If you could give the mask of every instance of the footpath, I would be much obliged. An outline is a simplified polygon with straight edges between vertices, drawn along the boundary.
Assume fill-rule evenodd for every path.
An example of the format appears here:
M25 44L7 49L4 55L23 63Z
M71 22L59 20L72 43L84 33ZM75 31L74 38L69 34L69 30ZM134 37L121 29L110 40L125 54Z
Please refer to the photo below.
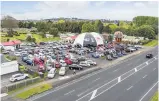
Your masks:
M108 67L112 67L116 65L121 63L122 62L126 61L134 56L135 56L142 53L146 52L154 48L155 47L142 47L144 48L137 51L127 55L119 58L108 63L104 65L105 64L100 64L96 67L88 69L85 70L80 72L76 73L76 75L72 75L72 74L67 76L55 79L50 79L52 80L45 81L29 86L28 86L23 89L19 90L12 94L5 96L0 99L3 101L23 101L25 100L18 99L14 97L16 95L27 90L38 86L42 84L46 84L47 83L52 85L53 87L54 88L50 90L52 90L59 87L60 86L67 85L67 83L74 82L74 81L84 77L88 74L88 75L94 72L96 72L100 71L100 70ZM50 91L45 91L47 92L51 91L49 90ZM37 96L39 95L34 95Z

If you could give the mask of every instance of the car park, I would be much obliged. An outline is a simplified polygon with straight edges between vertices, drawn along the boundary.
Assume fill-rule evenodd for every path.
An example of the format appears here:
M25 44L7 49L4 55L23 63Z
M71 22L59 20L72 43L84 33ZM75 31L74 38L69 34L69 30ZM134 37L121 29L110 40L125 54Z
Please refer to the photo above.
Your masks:
M10 79L11 82L13 82L25 79L29 78L29 76L30 75L26 74L19 73L17 74L12 75L12 77Z

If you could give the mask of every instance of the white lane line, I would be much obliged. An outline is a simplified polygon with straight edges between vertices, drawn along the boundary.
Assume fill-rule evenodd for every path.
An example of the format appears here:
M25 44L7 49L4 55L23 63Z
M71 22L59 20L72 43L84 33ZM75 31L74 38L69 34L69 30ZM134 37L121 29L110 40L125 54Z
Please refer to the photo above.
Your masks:
M95 97L97 90L98 89L94 90L92 95L89 101L93 99Z
M147 66L148 64L148 62L144 62L146 63Z
M147 94L158 84L158 80L148 91L148 93L147 91L145 95L144 93L144 96L138 101L142 101Z
M76 90L73 90L69 92L64 94L65 95L71 94L71 93L75 91Z
M137 68L135 68L135 72L137 72Z
M117 72L119 69L119 68L115 70L112 72Z
M146 78L148 76L146 75L142 78Z
M133 88L133 86L129 86L131 87L127 88L127 90L131 90L129 89Z
M100 79L101 78L98 78L94 80L90 83L92 83Z
M157 69L155 68L154 68L153 71Z
M118 83L121 82L121 76L119 76L118 79Z

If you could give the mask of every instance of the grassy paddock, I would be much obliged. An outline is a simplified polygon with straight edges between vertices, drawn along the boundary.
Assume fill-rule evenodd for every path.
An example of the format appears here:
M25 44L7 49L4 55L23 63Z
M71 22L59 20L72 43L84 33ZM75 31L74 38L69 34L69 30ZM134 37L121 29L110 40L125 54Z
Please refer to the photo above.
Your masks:
M158 101L158 92L156 92L153 96L150 101Z
M153 40L148 43L143 46L151 46L152 47L158 45L158 40Z
M49 84L42 84L38 86L25 91L16 95L16 97L22 99L26 99L36 94L38 94L48 90L52 88L53 87Z

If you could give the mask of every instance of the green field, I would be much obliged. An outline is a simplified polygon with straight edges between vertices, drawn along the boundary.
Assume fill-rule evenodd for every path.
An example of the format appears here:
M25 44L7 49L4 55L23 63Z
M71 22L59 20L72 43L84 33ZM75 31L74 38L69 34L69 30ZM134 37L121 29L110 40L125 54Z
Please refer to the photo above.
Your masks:
M158 45L158 40L153 40L148 43L143 46L151 46L152 47Z
M49 84L41 84L41 85L30 89L22 92L22 93L17 94L16 97L21 99L25 99L29 98L29 97L34 95L37 94L41 93L48 90L52 88L53 87Z
M38 34L32 34L32 37L35 38L37 43L43 41L43 42L50 41L56 41L61 39L59 37L47 38L42 38L42 36ZM6 37L2 36L1 38L1 42L5 42L8 40L6 39L14 40L18 40L25 41L26 39L26 34L20 34L20 36Z
M150 101L158 101L158 92L156 92L153 96Z

